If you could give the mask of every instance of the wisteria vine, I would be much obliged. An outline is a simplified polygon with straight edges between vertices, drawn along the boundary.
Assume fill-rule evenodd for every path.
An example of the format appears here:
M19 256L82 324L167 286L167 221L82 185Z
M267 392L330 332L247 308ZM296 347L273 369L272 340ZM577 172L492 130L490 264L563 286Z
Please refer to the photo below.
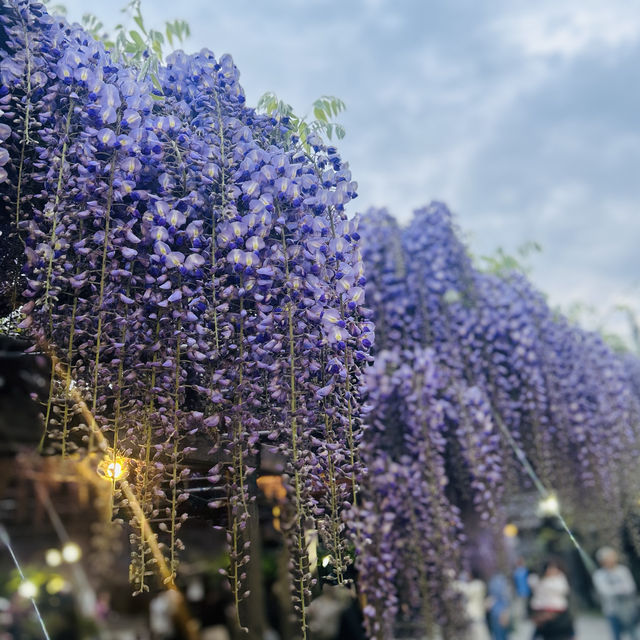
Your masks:
M21 326L41 348L51 348L67 368L62 380L53 375L44 423L63 457L81 447L90 452L97 446L93 433L78 441L69 390L77 386L109 441L111 454L132 460L136 494L146 518L156 522L171 571L175 572L188 494L180 490L190 471L185 463L196 437L208 436L212 447L211 482L226 487L230 563L228 578L237 603L243 597L251 482L258 445L265 443L278 450L285 459L290 519L284 528L290 550L293 591L303 637L312 578L308 564L305 530L317 526L334 561L334 578L342 582L348 559L343 512L356 499L360 474L356 446L360 430L360 376L374 337L363 306L363 281L356 220L347 220L343 206L357 195L348 167L317 135L308 135L302 144L283 119L261 114L248 107L231 56L218 59L207 49L193 55L175 52L150 77L125 58L117 59L81 28L49 15L38 2L2 0L0 28L0 197L3 204L2 241L10 257L0 290L24 316ZM138 591L147 590L146 577L153 562L143 534L144 522L132 518L132 579ZM123 506L114 478L114 511Z
M598 335L581 330L550 309L545 300L519 272L491 273L476 268L458 235L448 208L436 202L418 211L405 229L385 210L370 210L363 217L360 229L367 280L366 294L377 330L376 362L365 377L367 415L361 449L362 461L369 471L363 482L363 500L358 512L358 565L367 605L367 624L371 638L392 638L396 623L408 619L428 629L435 621L448 637L457 637L460 622L453 581L465 567L478 561L465 539L465 521L484 522L498 542L501 538L505 486L527 487L520 456L525 456L546 489L578 509L608 513L607 524L621 524L626 505L638 486L634 463L640 432L637 360L614 353Z

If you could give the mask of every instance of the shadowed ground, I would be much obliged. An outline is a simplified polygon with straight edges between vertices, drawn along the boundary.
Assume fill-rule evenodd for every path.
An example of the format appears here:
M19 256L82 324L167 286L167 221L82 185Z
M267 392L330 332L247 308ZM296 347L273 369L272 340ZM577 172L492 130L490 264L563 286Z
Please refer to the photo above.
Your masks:
M576 640L609 640L611 636L606 620L598 616L582 615L577 618ZM515 633L511 636L510 640L531 640L533 633L533 627L528 621L519 625Z

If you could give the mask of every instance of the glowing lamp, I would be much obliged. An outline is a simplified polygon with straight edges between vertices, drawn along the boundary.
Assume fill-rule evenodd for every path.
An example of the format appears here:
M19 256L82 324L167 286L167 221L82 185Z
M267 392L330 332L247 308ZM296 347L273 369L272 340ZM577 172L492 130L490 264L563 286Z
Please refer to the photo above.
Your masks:
M107 467L106 475L110 478L117 479L123 475L124 471L122 464L119 462L111 462Z
M281 511L280 506L276 505L272 507L273 522L273 526L276 531L281 531L281 526L280 519Z
M508 538L513 538L517 537L519 531L517 526L513 523L509 523L504 526L503 532L504 536Z
M121 479L126 475L128 470L126 459L121 457L114 458L105 458L100 463L97 470L99 475L112 482Z
M551 517L559 515L560 509L559 501L557 497L554 493L550 493L539 502L538 507L538 511L541 516L546 517Z
M61 565L63 560L61 552L57 549L51 549L47 550L45 554L45 560L47 565L51 567L57 567Z
M82 551L79 545L73 542L67 542L62 549L62 557L66 563L75 563L79 561L82 556Z
M46 584L46 590L49 594L54 595L62 591L66 588L67 584L66 580L61 576L55 576Z
M38 587L34 583L29 580L24 580L18 587L18 593L21 597L31 599L35 598L38 592Z
M257 486L264 494L267 499L282 502L286 497L286 490L281 475L263 475L257 478Z

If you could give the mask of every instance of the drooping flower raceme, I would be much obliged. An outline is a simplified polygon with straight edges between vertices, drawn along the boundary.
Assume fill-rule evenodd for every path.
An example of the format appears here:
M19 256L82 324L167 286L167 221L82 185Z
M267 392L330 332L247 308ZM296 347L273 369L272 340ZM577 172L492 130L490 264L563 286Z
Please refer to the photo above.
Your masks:
M544 487L574 507L575 522L588 521L587 504L607 513L611 529L619 526L635 475L633 459L640 428L634 358L623 361L597 336L579 329L554 313L521 273L493 274L475 269L455 230L450 212L442 203L434 203L418 211L405 230L385 211L371 210L362 217L361 234L367 282L366 293L377 330L376 364L365 378L367 410L362 446L362 461L368 469L356 526L360 537L358 564L367 603L367 621L372 637L393 638L394 624L408 614L427 628L434 620L455 636L455 595L450 582L466 563L483 562L464 541L464 524L484 523L499 541L502 527L501 498L505 483L516 481L516 489L525 488L530 480L521 464L523 457L531 464ZM417 548L429 562L415 562Z
M186 494L180 489L190 473L186 464L193 438L208 436L214 448L210 480L227 489L230 582L237 601L242 595L251 481L258 444L267 443L285 456L291 519L286 529L291 550L294 591L305 631L304 609L311 585L304 530L315 522L333 559L335 579L342 581L347 562L343 512L357 495L360 471L356 448L360 432L360 373L369 356L374 334L364 303L364 280L356 220L348 220L343 208L356 194L356 184L335 149L310 135L307 148L297 144L281 122L247 108L237 69L228 55L218 59L207 49L191 56L176 51L158 69L154 82L112 55L78 26L53 18L35 1L2 3L0 62L0 195L4 205L2 245L22 256L23 277L14 269L3 273L2 291L26 314L22 327L53 350L66 366L64 378L53 381L46 419L63 456L79 445L72 432L71 386L76 384L116 452L135 459L135 491L144 512L159 524L171 569L175 570ZM141 521L133 520L133 579L142 591L150 560ZM87 448L96 446L90 433Z

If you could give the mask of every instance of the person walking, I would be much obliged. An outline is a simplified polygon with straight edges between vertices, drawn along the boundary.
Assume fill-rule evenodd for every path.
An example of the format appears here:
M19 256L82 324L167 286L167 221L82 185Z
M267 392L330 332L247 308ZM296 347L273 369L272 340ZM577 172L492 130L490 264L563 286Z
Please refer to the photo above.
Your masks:
M469 580L461 579L455 583L457 590L463 595L465 607L465 612L466 616L469 621L468 636L468 640L490 640L489 632L486 622L486 614L487 588L479 573L472 571Z
M362 624L362 617L355 594L348 588L342 585L336 585L324 584L322 593L310 603L307 610L309 621L309 627L312 637L316 640L365 640L364 628Z
M612 547L602 547L596 554L596 558L601 568L595 571L593 578L594 585L600 598L604 615L608 618L614 640L621 640L624 633L628 633L633 640L640 640L640 612L637 601L637 591L635 583L629 569L620 563L617 552Z
M514 616L518 622L523 621L526 617L529 599L531 595L531 589L529 583L529 571L523 557L519 557L512 575L514 584L516 597L514 611Z
M511 629L511 594L509 586L509 582L504 574L500 573L496 573L490 580L488 586L489 616L489 624L492 636L492 640L508 640Z
M542 577L532 583L533 593L531 601L531 617L536 629L534 637L544 640L572 640L575 636L573 621L569 608L569 596L570 590L568 581L558 562L550 559L546 564L542 573Z

